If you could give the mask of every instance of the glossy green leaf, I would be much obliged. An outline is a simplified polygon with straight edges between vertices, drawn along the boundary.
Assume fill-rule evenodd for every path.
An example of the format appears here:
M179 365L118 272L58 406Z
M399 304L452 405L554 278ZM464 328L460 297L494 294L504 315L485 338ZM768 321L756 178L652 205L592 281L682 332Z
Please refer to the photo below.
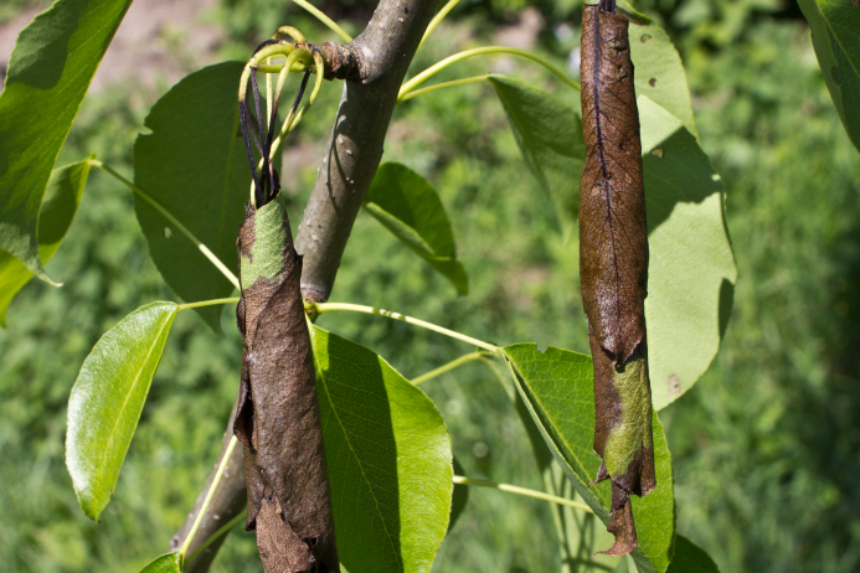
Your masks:
M645 302L651 387L654 406L659 410L687 391L706 370L718 350L731 307L736 271L724 217L722 183L694 137L680 120L646 97L640 95L638 102L640 116L650 253L648 280L648 295Z
M568 236L578 212L578 199L579 185L584 163L585 149L582 134L582 124L580 116L573 108L551 93L516 79L492 74L488 78L499 96L518 144L528 167L549 199L555 204L562 232Z
M668 573L719 573L718 567L707 553L702 549L684 537L679 534L676 538L674 558L668 570Z
M610 483L606 481L593 487L587 486L597 474L601 461L592 448L595 420L595 412L591 360L588 356L552 347L541 353L534 343L507 346L503 350L518 389L530 414L550 450L578 493L604 523L608 523L611 492ZM669 565L674 537L674 504L672 463L663 428L655 411L653 418L653 429L657 488L644 498L631 496L639 544L633 556L641 573L666 571Z
M87 159L54 170L48 183L39 217L38 234L38 245L41 264L46 264L60 246L73 219L80 201L91 166ZM5 313L14 296L34 275L20 260L7 252L0 249L0 325L5 326Z
M236 239L245 214L244 204L248 201L251 176L243 140L238 127L237 87L243 64L238 62L227 62L205 68L184 78L157 102L144 122L153 133L139 136L134 147L135 185L179 221L229 269L235 272L238 266ZM191 241L140 194L135 193L135 209L152 257L163 277L174 292L184 301L199 301L229 296L234 287ZM195 309L216 332L220 332L221 306L208 306Z
M339 555L344 566L352 573L403 572L428 572L447 529L452 499L452 455L449 437L441 416L427 396L418 388L407 381L386 362L370 350L314 326L311 333L317 377L317 385L327 457Z
M622 0L617 3L631 15L628 32L630 41L631 58L635 67L634 80L637 95L645 95L679 119L690 132L698 139L686 76L680 56L667 34L658 24L646 16L637 12L626 2Z
M436 191L425 179L404 165L396 163L385 163L379 167L365 199L364 209L380 222L398 238L454 284L460 294L468 294L468 278L462 264L456 259L456 248L449 220Z
M140 308L124 318L100 338L84 362L70 396L68 411L68 425L66 441L66 461L80 505L86 515L95 520L108 503L133 436L154 375L158 366L169 331L178 309L177 304L170 302L154 302Z
M41 263L37 230L42 199L57 157L95 72L114 34L132 0L59 0L48 10L40 14L20 34L10 58L4 89L0 95L0 248L21 260L36 275L48 281Z
M852 0L798 0L798 3L812 30L813 45L821 68L824 79L840 117L853 144L860 150L860 7Z
M143 568L139 573L180 573L182 557L179 552L172 552L161 556L152 561Z

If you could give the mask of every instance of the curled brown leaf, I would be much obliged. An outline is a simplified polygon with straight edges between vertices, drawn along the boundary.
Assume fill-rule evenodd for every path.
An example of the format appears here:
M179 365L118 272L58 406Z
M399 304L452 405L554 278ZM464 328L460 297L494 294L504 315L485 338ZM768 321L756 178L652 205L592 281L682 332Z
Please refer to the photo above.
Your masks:
M266 573L339 572L327 472L310 341L300 290L301 260L294 250L289 222L280 198L276 198L258 210L249 205L239 235L241 297L237 312L239 328L244 340L243 367L234 432L245 448L245 469L248 494L248 514L246 529L256 529L259 549Z
M594 365L596 420L594 447L603 462L594 483L607 479L612 481L612 515L608 530L617 538L606 554L624 555L636 548L637 542L629 494L645 495L656 487L651 429L651 400L648 376L644 302L647 292L648 244L639 126L626 17L616 13L613 1L601 0L600 4L584 6L581 61L583 133L586 146L586 156L580 191L580 269L584 310L588 318L590 343Z

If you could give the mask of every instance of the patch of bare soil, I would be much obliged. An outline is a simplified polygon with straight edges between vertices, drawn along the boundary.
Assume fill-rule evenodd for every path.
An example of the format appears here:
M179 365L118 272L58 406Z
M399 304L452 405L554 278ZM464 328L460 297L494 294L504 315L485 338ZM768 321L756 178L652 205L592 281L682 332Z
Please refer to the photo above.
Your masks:
M161 81L173 84L191 71L214 61L215 54L225 36L218 27L202 23L200 17L203 11L215 5L219 0L134 0L112 42L90 86L90 93L95 93L112 83L131 81L144 86L152 86ZM0 27L0 79L5 79L8 61L19 33L39 13L39 9L29 9Z

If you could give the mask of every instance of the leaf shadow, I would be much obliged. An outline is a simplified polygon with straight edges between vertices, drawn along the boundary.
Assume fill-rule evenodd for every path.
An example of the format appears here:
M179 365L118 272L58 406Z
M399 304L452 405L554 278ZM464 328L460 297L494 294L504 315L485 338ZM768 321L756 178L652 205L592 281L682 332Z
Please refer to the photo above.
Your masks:
M37 89L49 90L58 84L63 74L68 56L68 46L74 33L77 32L81 21L85 15L88 2L65 2L61 8L55 7L48 11L38 15L34 21L21 32L10 60L14 64L8 69L7 86L17 81ZM46 27L50 32L50 38L45 38Z
M680 203L701 203L715 193L722 193L722 185L718 176L714 171L707 156L700 148L695 138L686 128L680 127L657 145L643 157L644 180L646 199L648 233L652 233L670 217L676 205Z

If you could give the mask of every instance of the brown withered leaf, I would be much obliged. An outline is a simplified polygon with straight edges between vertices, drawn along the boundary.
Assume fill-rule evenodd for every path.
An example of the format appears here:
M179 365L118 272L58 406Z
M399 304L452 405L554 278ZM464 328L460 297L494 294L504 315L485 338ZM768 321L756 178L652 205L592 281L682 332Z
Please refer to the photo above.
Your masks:
M636 548L637 542L629 494L646 495L656 486L651 428L651 400L648 376L644 303L647 292L648 245L639 124L627 30L628 20L616 12L613 1L601 0L600 5L584 5L581 61L583 134L586 146L586 156L580 191L580 269L584 310L587 316L594 369L596 416L594 448L603 461L594 483L607 479L612 481L612 515L608 530L615 535L615 544L604 553L621 556Z
M242 292L237 312L238 325L244 340L243 369L233 432L245 447L245 465L248 494L248 515L246 529L256 529L260 555L267 573L339 572L324 448L309 335L300 291L301 259L294 250L289 222L279 197L256 210L249 204L238 238Z

